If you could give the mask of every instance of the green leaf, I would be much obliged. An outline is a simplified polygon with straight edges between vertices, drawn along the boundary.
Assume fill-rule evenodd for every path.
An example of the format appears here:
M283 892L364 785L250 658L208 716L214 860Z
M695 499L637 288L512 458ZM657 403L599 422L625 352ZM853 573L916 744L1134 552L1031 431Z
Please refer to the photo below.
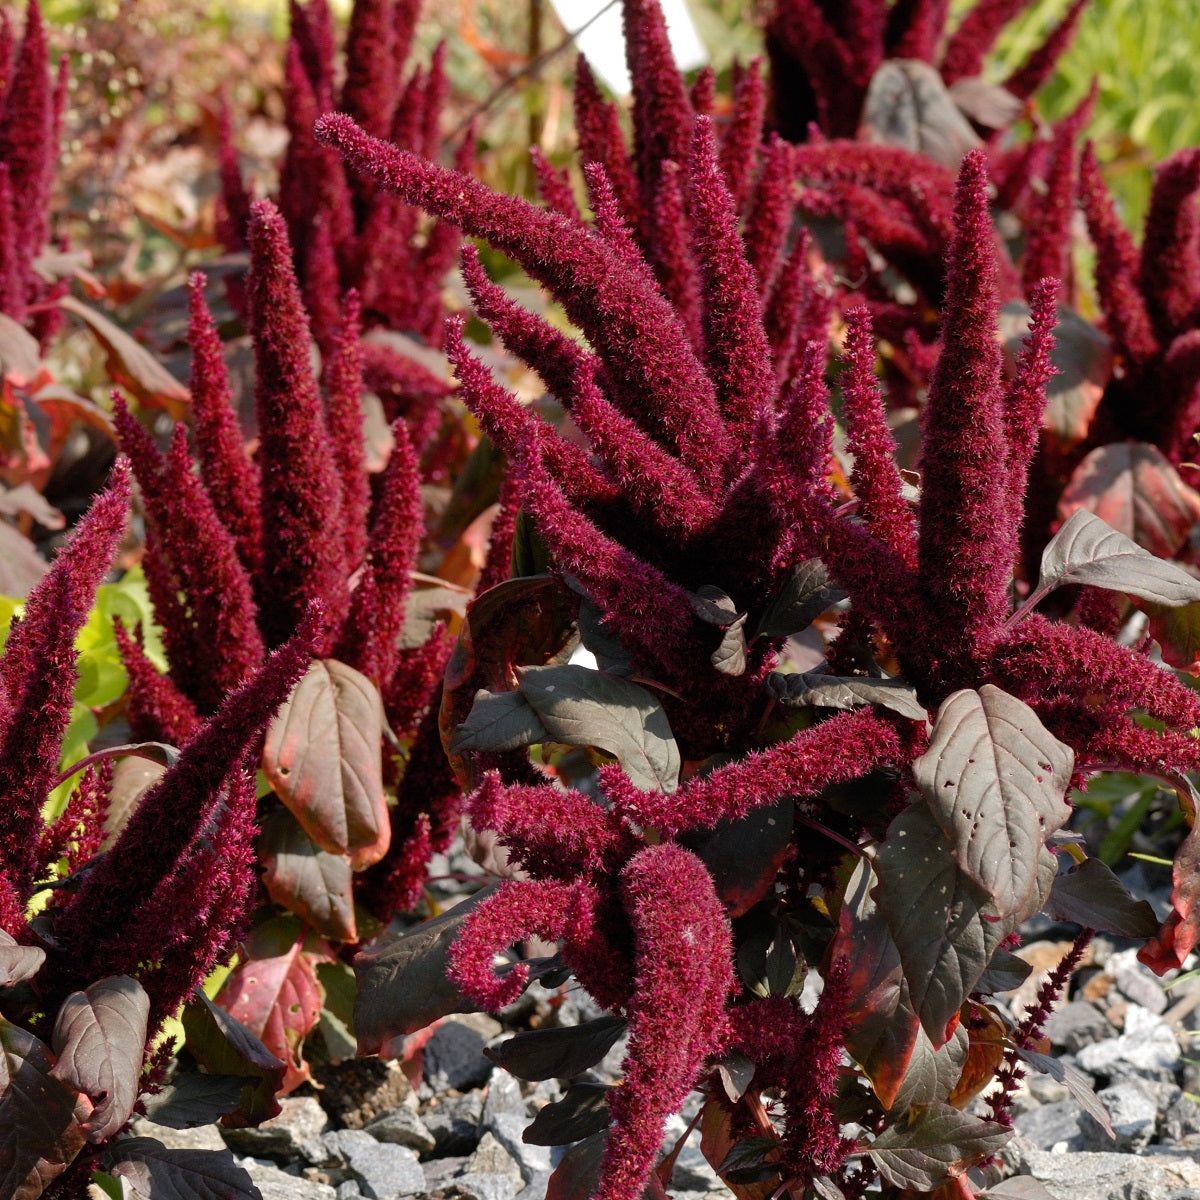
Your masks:
M680 766L680 754L662 705L649 691L626 680L576 665L519 668L519 688L547 730L550 740L573 746L593 746L616 757L633 783L644 790L656 789L669 793L677 789Z
M962 1173L972 1162L998 1151L1011 1137L1012 1131L945 1105L937 1105L918 1114L916 1119L904 1126L894 1126L878 1136L869 1148L869 1154L884 1181L892 1186L922 1192L933 1191L945 1181Z
M993 901L996 916L1006 917L1020 910L1033 889L1042 845L1071 815L1065 797L1074 762L1074 752L1052 735L1027 704L989 684L978 691L962 690L951 695L940 707L927 751L913 765L914 776L961 869Z
M1070 516L1047 546L1042 557L1037 594L1044 595L1054 588L1065 585L1084 585L1113 590L1158 604L1175 607L1200 600L1200 581L1176 564L1156 557L1092 513L1080 508Z

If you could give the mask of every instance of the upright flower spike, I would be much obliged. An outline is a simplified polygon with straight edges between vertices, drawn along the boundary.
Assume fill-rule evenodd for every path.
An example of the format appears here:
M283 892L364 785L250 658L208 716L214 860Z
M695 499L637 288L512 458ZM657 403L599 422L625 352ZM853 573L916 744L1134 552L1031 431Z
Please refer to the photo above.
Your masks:
M42 581L30 592L23 617L13 622L0 665L0 793L6 798L0 809L0 876L22 905L29 899L35 882L37 845L43 826L41 810L57 774L62 740L70 721L76 677L75 638L83 627L99 586L113 559L127 519L131 487L128 464L121 459L115 467L107 490L95 501Z
M1156 172L1141 250L1141 285L1158 337L1166 341L1194 323L1200 315L1200 214L1195 196L1200 188L1200 148L1180 151L1160 166Z
M340 485L329 448L329 434L309 355L309 327L292 267L286 229L278 210L266 200L253 205L250 229L251 267L248 296L256 364L255 395L260 435L259 464L262 475L262 524L272 532L263 544L263 567L258 580L261 625L268 644L277 646L289 637L312 600L326 605L329 629L338 629L349 608Z
M341 106L367 131L378 138L390 135L395 97L396 76L394 0L357 0L353 7L346 44L346 77L340 97Z
M361 397L364 390L360 349L361 312L358 294L352 291L344 298L342 326L325 369L326 418L330 434L330 440L341 485L343 533L347 566L354 571L361 563L365 552L370 504L370 489L365 456Z
M189 279L189 344L193 355L189 380L197 452L204 484L217 515L236 541L239 558L251 574L259 570L262 554L261 485L258 467L247 451L234 406L220 339L204 297L206 279L197 272Z
M894 440L887 425L884 405L875 375L875 346L869 311L862 306L847 311L846 368L842 378L843 418L847 426L848 444L854 458L852 484L862 515L873 532L911 569L915 568L917 555L917 531L913 512L903 495L903 483L894 459Z
M940 67L942 78L949 85L962 78L978 76L981 72L987 55L1006 24L1028 6L1030 0L977 0L956 28L947 46Z
M889 10L886 37L890 57L931 61L936 53L940 39L949 11L949 0L897 0Z
M1077 129L1074 121L1066 119L1059 123L1055 130L1046 177L1046 192L1037 201L1037 220L1032 223L1022 262L1022 282L1027 293L1042 279L1049 277L1059 281L1061 299L1068 299L1072 268L1072 225L1075 213L1076 174L1075 167Z
M218 838L224 791L276 711L306 669L322 638L323 613L310 609L293 637L269 657L258 672L227 698L215 715L193 736L166 775L146 793L107 854L97 862L56 917L54 928L56 973L63 994L78 982L113 973L141 974L142 963L153 960L153 948L174 942L174 933L190 928L192 913L203 902L211 905L220 894L223 878L209 875L206 897L175 892L178 873L186 871L204 837Z
M396 667L402 630L423 528L423 515L419 466L403 421L395 421L392 427L394 446L383 476L376 512L367 543L362 577L352 597L350 614L337 649L337 656L382 686L390 679Z
M687 213L680 168L674 162L664 164L654 205L648 215L649 237L654 250L653 259L656 276L686 329L692 346L697 354L704 354L703 309L696 263L692 248L692 224Z
M604 99L585 58L581 55L576 62L574 93L574 112L581 164L596 162L603 165L622 206L626 219L632 227L637 227L639 209L636 177L630 168L616 105Z
M772 135L767 148L759 180L745 224L744 236L748 258L760 281L760 293L765 300L782 264L782 253L791 215L791 165L789 147L776 135Z
M251 201L242 177L228 103L223 98L218 115L218 170L220 182L217 211L217 236L221 243L232 251L245 249L250 206Z
M1007 458L1007 443L1003 425L1000 348L994 334L999 313L994 236L988 209L986 162L982 153L974 150L965 158L956 189L956 232L948 255L943 344L922 415L922 484L920 502L919 562L921 582L938 617L929 634L949 661L971 676L982 655L990 651L1008 611L1007 590L1011 557L991 550L1008 514L1008 479L996 463Z
M1004 80L1003 88L1021 100L1029 100L1052 75L1058 62L1069 47L1078 28L1079 23L1091 0L1074 0L1066 12L1046 38L1030 55L1025 62Z
M132 738L143 741L159 741L179 747L185 744L202 720L193 704L175 684L169 674L161 674L145 654L140 643L127 631L120 619L114 619L114 634L128 679L125 702Z
M755 58L744 68L738 68L734 87L732 116L721 142L720 159L727 186L733 199L735 212L743 213L751 192L761 139L766 97L760 59Z

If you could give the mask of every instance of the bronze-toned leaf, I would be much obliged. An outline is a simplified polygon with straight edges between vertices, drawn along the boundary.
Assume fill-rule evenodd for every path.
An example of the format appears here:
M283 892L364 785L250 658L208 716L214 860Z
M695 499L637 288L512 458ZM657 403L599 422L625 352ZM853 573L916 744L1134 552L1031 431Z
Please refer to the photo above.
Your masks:
M45 961L45 951L38 947L21 945L7 932L0 930L0 988L12 987L33 977Z
M108 1172L129 1185L137 1195L147 1200L261 1200L261 1195L245 1168L239 1166L229 1150L169 1149L153 1138L138 1137L120 1140L109 1151L105 1161Z
M346 853L356 871L377 862L389 848L390 824L383 785L381 745L385 720L379 690L365 675L334 659L315 661L275 717L268 730L262 759L264 773L279 797L317 846L330 853Z
M1012 1130L967 1114L947 1105L936 1105L919 1113L909 1123L889 1128L872 1142L868 1152L884 1181L892 1186L922 1192L932 1191L948 1179L961 1175L973 1163L999 1150L1012 1137Z
M280 808L270 813L263 823L259 854L263 865L263 882L268 894L275 903L302 918L320 935L335 941L353 942L358 940L354 906L352 869L350 861L344 854L332 854L317 847L289 810Z
M1140 939L1150 938L1157 932L1159 923L1153 908L1147 901L1135 899L1106 864L1098 858L1089 858L1055 877L1046 911L1051 917L1122 937Z

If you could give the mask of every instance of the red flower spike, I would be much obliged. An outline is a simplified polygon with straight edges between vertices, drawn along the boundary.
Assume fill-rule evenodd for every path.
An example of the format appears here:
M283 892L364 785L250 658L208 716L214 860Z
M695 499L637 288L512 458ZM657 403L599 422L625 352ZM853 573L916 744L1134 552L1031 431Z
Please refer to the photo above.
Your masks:
M520 509L520 486L512 471L507 471L502 481L496 511L490 528L488 546L485 562L476 584L476 595L481 595L485 591L508 579L511 573L512 550L515 537L517 517Z
M169 674L161 674L146 656L139 641L132 637L118 617L113 621L115 638L128 679L126 694L126 714L132 738L141 741L159 741L176 746L183 746L200 723L200 717L191 701L180 691Z
M1080 167L1080 198L1091 238L1096 248L1095 276L1098 295L1105 318L1105 326L1118 352L1135 365L1145 363L1159 353L1160 348L1146 303L1139 286L1139 257L1132 238L1118 215L1114 201L1100 173L1092 143L1088 142L1084 147Z
M1073 0L1071 6L1046 38L1029 56L1024 63L1005 79L1002 85L1004 89L1020 99L1027 100L1051 77L1057 64L1073 40L1081 18L1091 0Z
M772 135L766 150L760 175L753 192L752 201L745 225L744 236L747 257L760 282L760 295L765 299L781 265L785 241L792 215L791 178L791 158L788 146L776 135Z
M943 344L922 414L922 478L919 544L920 577L937 617L928 634L937 646L932 655L971 679L976 665L992 647L1007 613L1011 555L994 552L996 529L1003 529L1009 514L1007 477L995 467L1006 455L1001 386L1001 350L994 333L998 317L995 240L988 207L986 163L981 151L966 155L956 189L956 230L948 255Z
M704 309L704 332L709 371L716 384L720 409L734 437L742 447L747 446L757 419L774 400L775 384L770 348L765 333L757 278L746 258L738 231L733 198L724 183L717 159L711 118L698 119L689 162L689 197L695 250L700 270Z
M218 517L235 539L239 556L248 571L255 572L261 563L262 542L260 478L258 467L247 451L234 406L220 338L204 298L205 277L197 272L189 279L189 322L188 339L192 354L189 382L197 452L204 484Z
M949 85L963 78L979 76L982 72L985 59L1005 25L1029 6L1031 0L976 0L975 4L962 19L948 43L940 65L940 72L945 83Z
M897 0L888 14L888 24L885 38L888 48L887 57L891 58L933 61L949 11L949 0Z
M619 867L637 847L637 840L615 815L584 794L549 784L505 785L497 771L488 771L476 791L466 799L465 808L474 829L494 831L517 863L539 878L561 879L566 882L578 877L595 877L601 883L605 873Z
M397 88L396 32L393 14L395 0L357 0L353 6L346 42L346 76L340 96L340 106L374 137L386 137L390 133Z
M530 157L534 167L539 196L545 205L552 210L570 218L581 220L581 218L568 172L554 167L546 158L538 146L531 146Z
M620 1084L608 1095L612 1117L595 1194L597 1200L637 1200L659 1151L666 1119L680 1107L701 1073L706 1058L720 1048L727 1034L725 1002L734 985L731 938L722 903L716 895L709 874L698 858L678 846L667 844L645 848L631 859L621 875L622 901L634 935L633 989L627 1004L630 1038Z
M620 392L644 398L643 409L659 424L664 435L678 447L685 463L707 480L717 479L728 439L718 416L710 383L688 347L677 318L657 289L651 289L611 251L568 219L508 196L500 196L481 184L366 136L341 114L333 114L318 122L318 137L340 149L357 169L370 173L383 186L432 213L457 223L469 234L483 238L518 261L532 275L564 299L569 317L585 332Z
M604 165L630 227L636 227L640 210L637 197L637 181L630 167L617 109L612 102L604 100L586 59L581 56L577 59L574 92L574 112L581 163L598 162Z
M220 184L217 209L217 238L230 251L243 250L247 248L246 236L249 220L251 200L242 177L237 150L233 136L229 106L223 98L218 115L218 168Z
M1153 185L1141 250L1141 286L1158 338L1168 340L1194 322L1200 309L1200 215L1197 211L1196 194L1200 187L1200 149L1189 149L1177 153L1158 167Z
M309 356L309 327L293 272L286 230L278 211L267 201L254 204L250 228L251 262L248 296L256 364L255 395L260 435L258 460L262 474L262 524L272 535L264 540L260 585L262 630L269 645L278 645L288 638L311 602L318 599L327 609L330 630L339 628L349 606L339 482L329 447L329 435Z
M1072 227L1075 211L1074 199L1076 191L1075 160L1076 127L1074 122L1068 119L1059 123L1055 130L1045 182L1045 193L1036 199L1037 219L1030 223L1028 239L1022 261L1022 284L1027 293L1041 280L1051 277L1059 282L1060 299L1067 299L1072 271Z
M18 254L16 221L10 177L7 165L0 163L0 312L15 320L21 320L26 312L25 280Z
M343 531L347 566L353 571L361 564L365 550L371 497L365 457L361 396L364 390L359 345L361 330L361 311L357 293L352 290L344 297L342 325L324 372L325 408L330 440L341 484Z
M0 873L22 904L31 894L35 883L37 846L43 827L41 811L58 773L61 744L71 719L76 672L75 639L85 624L98 587L109 568L126 525L131 487L128 462L118 459L107 489L95 500L43 579L30 591L23 617L12 622L0 667L0 793L5 799L0 811Z
M315 607L305 615L295 635L268 658L258 672L227 697L216 714L196 732L165 776L146 793L108 853L96 862L56 921L54 935L60 949L57 958L66 984L111 973L139 973L140 964L155 956L146 949L172 944L183 930L192 928L194 914L215 901L227 880L209 870L206 896L175 891L175 876L196 861L200 840L209 835L218 847L224 788L239 769L244 755L255 747L270 719L303 674L323 637L323 614Z
M855 307L846 313L846 367L842 377L843 419L847 428L848 446L854 457L852 484L861 514L876 536L887 545L908 568L915 569L917 554L917 533L914 513L903 495L903 483L895 462L895 443L887 424L884 404L875 375L876 352L869 311L863 307Z
M702 355L704 345L702 303L696 262L693 252L692 224L686 210L681 173L677 163L663 163L656 199L646 219L655 272L663 291L686 329L691 345L698 355Z
M625 221L615 194L602 164L588 162L583 169L595 231L622 259L630 269L642 275L648 272L641 250L634 239L632 228Z
M394 447L383 475L376 512L368 540L362 577L352 597L350 614L335 655L382 686L394 672L423 526L423 515L419 466L403 421L398 420L392 424Z
M791 377L796 348L804 346L815 340L826 341L834 306L832 289L813 279L807 262L812 242L807 230L802 230L783 265L766 306L764 325L771 348L776 378L781 382Z
M721 140L720 161L727 188L733 200L735 213L743 213L750 196L759 155L766 101L766 92L759 58L753 58L745 69L735 68L735 77L732 116Z
M113 760L107 759L97 765L86 768L80 776L61 815L42 832L37 849L37 872L40 879L44 877L57 860L66 858L68 873L78 870L99 851L104 832L104 822L113 775Z
M674 62L664 16L656 0L622 0L622 18L627 64L633 90L634 155L636 163L641 213L646 213L656 197L662 164L669 160L681 164L687 161L691 145L694 116L682 78Z
M389 722L397 734L402 736L417 730L419 721L436 699L435 693L442 680L453 646L453 641L444 624L439 622L424 644L415 648L400 651L398 663L390 679L383 689L384 703Z
M302 63L316 94L324 99L332 93L334 67L334 17L327 0L310 0L302 5L296 0L289 0L289 16L292 41L297 43Z
M694 112L698 116L712 116L716 97L716 74L711 65L705 64L698 72L689 91L689 100Z
M703 778L684 784L675 794L639 791L616 765L601 768L602 789L617 812L640 827L655 829L664 839L690 829L709 829L722 822L736 820L785 794L801 799L818 794L830 785L859 778L874 770L906 762L906 746L895 726L870 711L846 712L798 733L789 740L719 768Z

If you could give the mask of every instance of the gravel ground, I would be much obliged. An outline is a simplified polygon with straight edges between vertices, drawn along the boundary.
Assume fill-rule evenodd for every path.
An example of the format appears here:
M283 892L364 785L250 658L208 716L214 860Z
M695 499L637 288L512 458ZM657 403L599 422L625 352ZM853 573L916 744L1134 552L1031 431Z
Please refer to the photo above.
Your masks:
M483 1050L510 1032L488 1015L447 1017L424 1049L423 1078L415 1089L398 1064L367 1060L317 1072L322 1089L307 1089L283 1100L282 1115L256 1129L173 1131L141 1122L135 1129L173 1145L215 1149L227 1143L250 1172L266 1200L395 1200L402 1197L435 1197L447 1200L541 1200L561 1149L526 1145L520 1135L539 1108L562 1095L558 1082L521 1083L490 1063ZM1001 1155L1006 1172L1032 1175L1060 1200L1200 1200L1200 1057L1190 1049L1200 1041L1200 980L1161 981L1137 962L1134 948L1098 936L1075 979L1071 995L1050 1020L1046 1032L1058 1058L1081 1072L1108 1113L1116 1141L1068 1095L1065 1085L1040 1074L1024 1080L1013 1108L1016 1135ZM1060 961L1075 930L1042 921L1028 927L1020 954L1036 967L1030 983L1000 1001L1017 1014L1035 991L1041 970ZM731 1196L702 1156L694 1133L678 1158L670 1191L685 1200ZM544 998L516 1007L516 1022L527 1019L537 1003L541 1018L568 1025L599 1015L585 995L574 991L551 1014ZM611 1083L618 1073L624 1043L619 1041L601 1064L581 1078ZM672 1146L695 1111L694 1105L673 1121L667 1137ZM1127 881L1138 895L1148 892L1140 865Z

